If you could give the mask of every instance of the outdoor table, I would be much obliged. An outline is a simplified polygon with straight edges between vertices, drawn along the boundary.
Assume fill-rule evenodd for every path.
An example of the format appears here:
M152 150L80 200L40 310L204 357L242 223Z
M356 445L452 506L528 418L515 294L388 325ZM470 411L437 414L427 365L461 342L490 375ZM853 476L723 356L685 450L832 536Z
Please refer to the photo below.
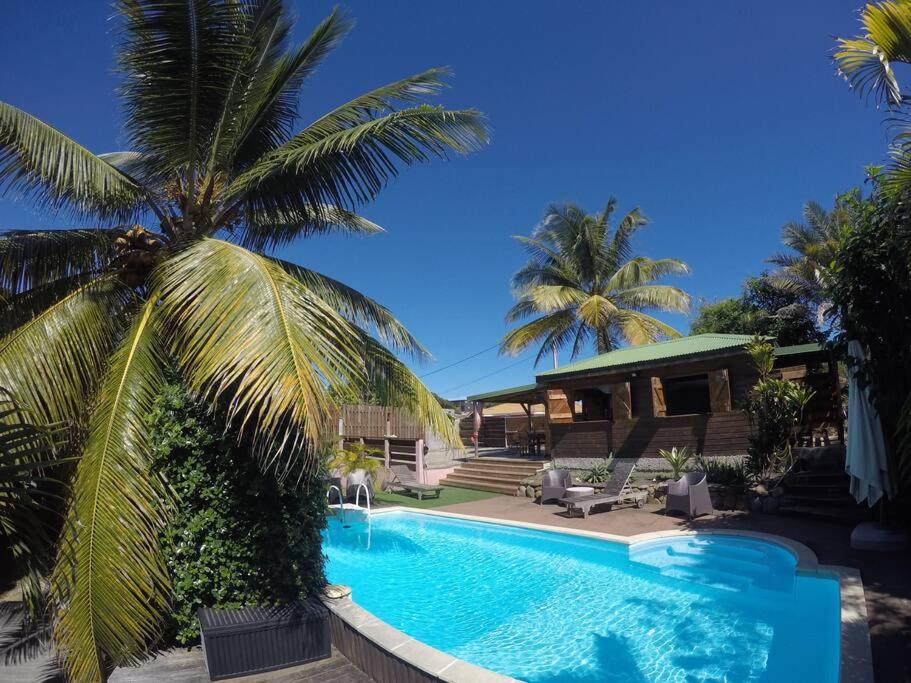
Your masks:
M594 494L594 488L589 486L575 486L573 487L568 487L566 490L566 497L582 497L592 495Z

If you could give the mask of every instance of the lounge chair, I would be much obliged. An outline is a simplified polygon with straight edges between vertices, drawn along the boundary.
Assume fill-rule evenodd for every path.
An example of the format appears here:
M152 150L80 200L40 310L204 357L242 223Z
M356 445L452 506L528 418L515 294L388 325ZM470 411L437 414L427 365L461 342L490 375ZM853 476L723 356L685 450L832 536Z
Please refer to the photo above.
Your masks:
M393 478L385 483L388 488L398 488L417 494L418 500L422 500L424 494L433 492L438 499L443 487L436 485L425 484L418 482L410 469L405 465L391 465L390 469Z
M364 484L370 504L373 504L375 495L372 475L361 469L348 473L345 494L345 498L346 502L355 502L362 503L364 498L363 490L358 497L359 484Z
M629 461L615 461L611 479L605 483L601 493L587 496L561 498L560 502L566 505L568 513L572 516L575 510L582 510L583 518L587 517L592 508L599 505L612 505L632 502L639 508L645 506L646 492L633 492L628 484L636 463Z
M665 514L669 511L679 511L694 517L704 514L715 514L707 484L707 478L704 472L693 471L683 475L679 480L669 483L665 507Z
M543 505L545 501L562 499L566 494L566 489L572 486L571 472L565 469L550 469L545 471L542 482L542 492L539 504Z

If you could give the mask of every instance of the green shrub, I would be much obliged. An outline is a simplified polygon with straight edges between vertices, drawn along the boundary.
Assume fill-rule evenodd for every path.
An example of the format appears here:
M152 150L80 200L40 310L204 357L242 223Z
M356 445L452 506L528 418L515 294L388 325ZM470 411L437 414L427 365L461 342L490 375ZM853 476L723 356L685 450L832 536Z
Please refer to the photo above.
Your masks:
M199 640L196 612L201 605L228 608L281 603L318 591L324 584L321 531L325 523L325 504L318 478L309 478L294 490L281 486L272 476L262 474L246 449L237 446L234 434L225 435L199 406L195 405L180 386L171 385L162 393L148 419L155 443L154 466L164 473L176 495L176 504L161 542L174 592L172 622L168 637L169 643L192 644Z
M611 477L611 469L612 457L608 457L599 462L594 464L590 470L583 477L584 481L590 483L599 483L608 481Z
M673 474L674 480L678 479L694 455L689 448L685 446L679 449L675 446L669 451L663 449L659 449L659 454L668 464Z
M705 473L707 478L708 483L726 486L736 486L745 484L749 478L749 473L743 462L720 461L697 456L696 463L697 468Z
M787 472L793 464L792 447L796 440L797 429L803 421L804 409L814 393L806 387L795 382L773 377L774 357L774 347L768 341L756 336L746 348L760 378L749 393L743 406L751 425L747 463L752 473L762 481Z
M361 443L350 443L346 449L335 449L334 455L328 467L334 470L338 470L341 475L347 475L359 470L363 470L374 477L378 473L381 461L374 456L384 456L383 450L369 447Z

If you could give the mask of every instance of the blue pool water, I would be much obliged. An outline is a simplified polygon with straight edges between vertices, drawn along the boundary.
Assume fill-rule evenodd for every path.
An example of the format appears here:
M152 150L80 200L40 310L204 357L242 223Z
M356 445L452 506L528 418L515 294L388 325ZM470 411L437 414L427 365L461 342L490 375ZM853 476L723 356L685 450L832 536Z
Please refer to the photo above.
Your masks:
M391 512L343 527L334 519L324 533L328 580L353 587L352 599L379 618L424 643L491 670L534 683L593 683L797 681L837 682L840 626L839 589L835 579L795 575L795 556L779 545L731 535L679 536L630 546L577 536L405 512Z

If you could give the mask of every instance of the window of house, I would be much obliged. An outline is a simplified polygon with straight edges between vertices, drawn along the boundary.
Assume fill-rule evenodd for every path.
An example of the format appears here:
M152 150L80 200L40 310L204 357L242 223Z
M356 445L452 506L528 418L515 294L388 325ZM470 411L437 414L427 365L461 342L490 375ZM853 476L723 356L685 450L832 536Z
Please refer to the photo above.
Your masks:
M711 406L708 375L693 376L662 379L667 416L692 414L711 413Z

